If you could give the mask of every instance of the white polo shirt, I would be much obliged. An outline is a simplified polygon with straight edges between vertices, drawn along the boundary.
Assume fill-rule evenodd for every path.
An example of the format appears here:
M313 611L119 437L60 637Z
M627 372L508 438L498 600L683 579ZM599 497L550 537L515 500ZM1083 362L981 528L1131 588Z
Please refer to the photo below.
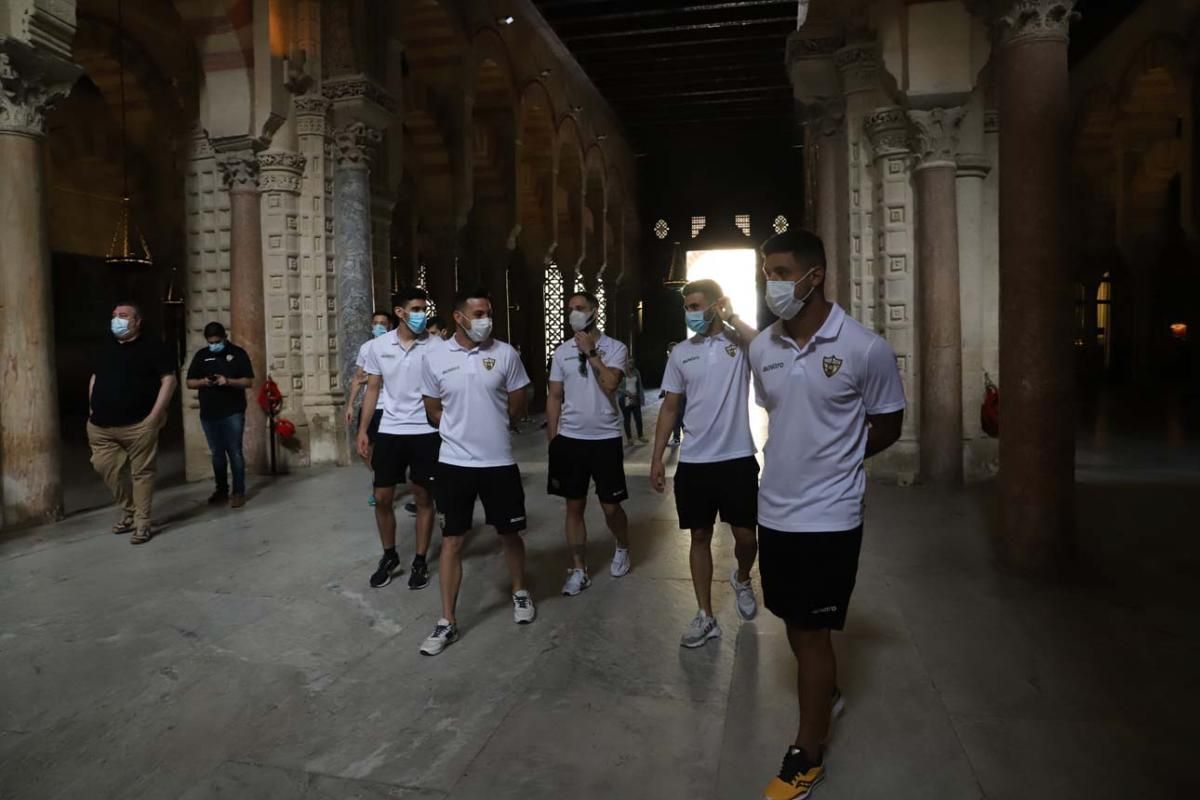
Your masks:
M364 368L366 361L366 354L370 346L375 340L374 338L370 338L363 342L358 351L355 362L355 366L359 368Z
M397 332L394 331L370 341L365 349L363 369L369 375L382 376L382 385L377 408L383 411L379 432L388 434L411 435L426 435L437 431L428 423L423 401L423 367L425 359L433 349L444 346L441 341L428 335L416 338L408 350L403 346Z
M515 465L509 432L508 395L529 385L530 380L517 352L510 344L493 339L487 346L466 349L453 337L442 345L429 349L424 360L423 395L442 400L443 412L439 430L442 440L439 462L452 465L478 468Z
M756 451L750 430L748 402L750 381L749 358L744 348L723 331L713 336L696 335L674 347L668 359L661 389L667 392L684 395L686 399L684 418L685 435L681 446L680 463L710 463L752 456Z
M622 437L621 416L617 405L616 392L608 393L602 389L591 365L584 360L585 374L580 374L580 352L573 338L562 343L554 352L549 381L563 383L564 397L558 432L571 438L591 440L599 440ZM628 350L623 343L602 333L597 342L596 348L604 365L624 371L628 358Z
M784 532L836 532L854 529L862 523L866 479L864 465L867 440L866 415L886 414L904 409L906 404L895 355L890 345L834 305L825 323L804 348L799 348L778 322L760 334L749 347L758 403L768 411L769 423L758 502L758 524Z

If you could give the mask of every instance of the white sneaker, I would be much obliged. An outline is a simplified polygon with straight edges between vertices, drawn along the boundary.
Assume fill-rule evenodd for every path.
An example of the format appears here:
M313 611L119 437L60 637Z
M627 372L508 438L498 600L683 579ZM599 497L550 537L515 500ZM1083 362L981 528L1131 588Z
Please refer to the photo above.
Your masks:
M536 617L536 609L527 590L522 590L513 595L513 619L516 624L528 624L534 621Z
M590 586L591 582L586 572L581 569L569 569L568 576L562 590L562 594L568 596L574 596Z
M705 644L707 640L718 637L722 634L715 618L707 615L702 609L698 611L681 638L681 646L688 648L696 648Z
M613 577L621 577L629 573L631 568L629 553L627 548L617 547L614 554L610 567L610 572Z
M743 620L751 620L757 615L758 607L750 579L743 583L738 580L738 569L735 565L730 575L730 582L736 593L736 604L738 612Z
M457 626L445 618L441 618L437 622L433 631L424 641L420 648L420 653L429 656L440 654L448 645L456 641L458 637Z

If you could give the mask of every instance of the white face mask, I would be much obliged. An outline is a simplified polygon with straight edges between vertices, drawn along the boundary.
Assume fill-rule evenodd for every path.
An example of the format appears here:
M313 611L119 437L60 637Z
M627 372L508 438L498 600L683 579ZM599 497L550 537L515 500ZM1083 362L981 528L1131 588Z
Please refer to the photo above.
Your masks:
M493 326L493 322L491 318L471 318L469 327L464 328L464 331L470 340L478 344L488 339L492 332Z
M802 298L795 298L795 288L800 282L813 273L813 268L798 281L767 280L766 284L765 299L769 310L778 317L784 320L791 320L800 313L815 290L815 286L811 287L808 293Z
M572 330L579 332L587 330L591 325L594 319L594 313L578 310L571 310L569 314L569 320Z

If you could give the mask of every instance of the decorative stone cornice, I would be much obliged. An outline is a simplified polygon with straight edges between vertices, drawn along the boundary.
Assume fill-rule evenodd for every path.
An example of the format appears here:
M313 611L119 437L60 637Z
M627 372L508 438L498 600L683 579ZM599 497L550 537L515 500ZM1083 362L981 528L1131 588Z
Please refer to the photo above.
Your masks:
M876 158L891 155L908 154L910 150L909 139L910 135L908 118L904 110L898 107L883 107L866 116L863 123L864 131L868 137Z
M258 185L260 169L258 155L261 145L247 137L229 137L217 139L212 142L217 165L226 188L231 192L258 191Z
M259 187L261 191L281 191L293 193L300 193L304 170L307 161L306 157L297 153L276 150L264 152L257 156L260 169Z
M957 172L957 177L984 179L991 170L991 161L986 155L970 153L964 153L956 156Z
M805 31L796 31L788 36L785 53L785 64L790 68L796 60L809 58L830 58L843 45L844 41L842 37L814 37Z
M916 170L940 167L957 168L956 159L960 129L966 110L963 106L946 108L935 108L927 110L909 110L908 115L913 127L915 149L918 160Z
M1064 43L1068 41L1070 23L1079 16L1074 10L1077 0L1006 0L993 13L993 29L999 46L1003 47L1031 41L1055 41Z
M359 102L364 101L375 104L388 113L393 114L397 111L397 106L389 94L375 82L363 75L357 75L330 79L325 81L322 87L322 93L327 99L336 104L347 102Z
M876 86L880 60L876 43L872 42L856 42L839 49L833 56L834 63L842 75L844 93L849 94L870 90Z
M296 125L297 135L325 135L327 131L327 120L331 102L323 96L316 94L306 94L295 97L293 101L297 121Z
M353 122L335 129L333 133L333 142L339 168L369 168L373 146L382 141L382 135L380 131L361 122Z
M76 2L65 0L11 0L6 4L10 7L12 32L18 40L29 43L39 51L69 61L72 56L72 45L76 34L77 22Z
M999 114L997 110L989 110L984 112L983 125L984 134L998 133L1000 125Z
M46 117L55 104L67 96L81 71L80 67L9 37L0 37L0 134L20 135L41 138L46 135Z

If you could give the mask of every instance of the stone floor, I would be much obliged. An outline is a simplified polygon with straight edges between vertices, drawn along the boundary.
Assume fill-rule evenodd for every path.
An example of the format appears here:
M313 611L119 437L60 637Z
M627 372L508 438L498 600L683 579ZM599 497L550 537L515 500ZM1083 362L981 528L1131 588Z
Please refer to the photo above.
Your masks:
M773 772L795 725L794 672L781 624L766 614L750 624L738 621L728 583L714 587L724 637L695 652L678 648L678 635L694 611L685 538L675 529L672 499L648 491L646 446L629 451L634 572L618 581L602 573L590 590L571 600L557 595L565 566L559 504L544 496L544 448L536 430L519 437L530 514L529 569L540 615L532 627L513 626L497 539L480 530L469 543L461 608L463 639L434 660L416 651L438 613L436 588L410 593L401 579L381 591L365 585L377 556L365 469L328 469L259 485L244 511L209 510L202 484L169 488L158 499L163 535L139 549L105 532L113 513L102 509L0 541L0 798L264 798L424 798L541 800L545 798L754 798ZM819 797L955 799L1182 798L1200 796L1200 778L1193 765L1200 704L1199 547L1190 499L1200 487L1200 473L1177 468L1152 480L1129 480L1130 463L1082 457L1080 569L1064 583L1050 588L1004 576L992 566L987 533L991 487L955 493L872 485L860 579L847 632L837 639L847 711L837 724ZM600 573L612 548L591 508L593 563ZM717 550L717 576L732 566L732 543L724 536Z

